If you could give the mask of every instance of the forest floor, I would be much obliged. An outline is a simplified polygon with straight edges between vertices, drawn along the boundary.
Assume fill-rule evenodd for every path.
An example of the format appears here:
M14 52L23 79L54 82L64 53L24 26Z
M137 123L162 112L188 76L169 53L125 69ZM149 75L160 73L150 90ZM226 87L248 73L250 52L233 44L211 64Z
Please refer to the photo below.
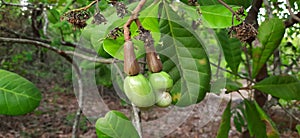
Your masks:
M45 81L37 85L41 89L43 96L40 106L33 112L22 116L0 116L0 138L12 138L16 137L27 138L41 138L58 137L67 138L71 137L73 121L74 119L76 110L78 106L76 98L72 92L54 92L55 83L49 83ZM228 101L226 98L220 100L220 97L213 96L209 96L205 100L198 105L194 107L188 115L186 120L184 120L182 124L178 123L164 138L211 138L216 136L220 123L222 114ZM279 129L281 132L281 137L286 138L300 138L296 131L292 129L295 124L300 123L293 120L284 112L281 110L276 109L271 111L271 116L274 120L276 124L280 124ZM120 110L120 111L125 112L126 115L130 114L130 108L122 106L120 100L115 96L107 93L113 93L113 89L105 89L104 94L106 94L104 100L110 109ZM154 120L166 114L171 108L153 108L153 109L142 111L141 117L143 122ZM96 138L95 128L93 124L89 122L87 118L82 117L80 125L80 137ZM230 137L241 137L241 135L233 126L230 132ZM146 137L159 137L157 136L153 136L153 130L158 128L144 130ZM218 105L205 106L209 104L215 104L217 100ZM233 102L233 106L237 105ZM165 124L158 124L162 126Z

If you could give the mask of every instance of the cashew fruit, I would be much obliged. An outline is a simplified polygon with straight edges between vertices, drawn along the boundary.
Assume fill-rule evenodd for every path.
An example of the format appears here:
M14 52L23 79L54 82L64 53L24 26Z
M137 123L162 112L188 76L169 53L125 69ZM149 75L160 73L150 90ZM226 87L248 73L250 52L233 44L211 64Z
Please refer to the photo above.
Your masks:
M152 89L151 85L147 79L141 74L139 74L135 76L127 76L124 81L124 91L129 100L134 104L139 107L149 107L155 104L156 100L156 98L155 94Z
M172 98L170 94L168 92L164 92L160 94L157 101L156 105L160 107L165 107L169 106L172 102Z
M155 92L160 91L160 92L165 91L170 91L170 89L171 89L173 85L173 81L170 75L167 73L163 71L156 73L151 73L148 78L149 78L150 83L152 87Z

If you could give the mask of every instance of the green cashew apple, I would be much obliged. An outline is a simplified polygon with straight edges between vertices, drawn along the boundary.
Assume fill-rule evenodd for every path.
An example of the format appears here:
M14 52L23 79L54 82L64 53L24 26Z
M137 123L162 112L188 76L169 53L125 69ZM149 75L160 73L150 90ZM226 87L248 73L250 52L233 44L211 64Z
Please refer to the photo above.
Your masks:
M155 104L156 102L156 97L149 82L142 74L139 74L135 76L127 76L124 81L124 91L126 95L132 103L139 107L149 107Z
M160 92L166 91L170 91L173 85L173 81L170 75L167 73L163 71L162 71L155 73L151 73L148 78L149 78L150 83L152 87L155 92L159 91Z
M172 98L170 94L168 92L164 92L160 94L157 101L156 105L160 107L165 107L169 106L172 102Z

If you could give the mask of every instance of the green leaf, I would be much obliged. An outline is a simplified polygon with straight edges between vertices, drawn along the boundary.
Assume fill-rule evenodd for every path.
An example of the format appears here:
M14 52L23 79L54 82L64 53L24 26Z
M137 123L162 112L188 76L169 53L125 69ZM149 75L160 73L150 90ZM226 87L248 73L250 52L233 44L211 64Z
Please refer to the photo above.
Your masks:
M233 5L242 6L246 9L247 8L251 5L252 1L253 0L222 0L229 5ZM198 0L198 3L202 6L212 5L216 5L221 4L217 1L219 0Z
M257 48L253 49L253 70L252 77L255 78L259 72L262 67L266 62L272 54L274 51L279 45L284 35L285 31L285 29L283 21L281 19L273 18L272 19L264 21L261 25L258 30L258 34L257 36L262 46Z
M232 114L231 111L231 100L230 100L227 105L222 116L222 119L221 124L218 130L217 137L218 138L228 138L228 134L230 129L230 119Z
M233 14L225 7L222 5L211 5L209 6L202 6L200 7L201 13L203 17L203 21L204 25L205 26L209 28L226 28L232 26L232 19ZM241 23L243 19L244 17L241 20L241 21L237 21L235 17L234 19L234 23L233 25L237 25ZM233 6L232 5L232 9L235 11L239 9L241 7Z
M271 76L255 84L253 87L254 88L260 91L265 93L270 94L273 96L287 100L300 100L300 81L296 78L292 76L286 75L282 75L280 76Z
M296 127L296 131L297 129L299 136L300 134L300 124L297 124Z
M184 23L182 19L173 11L166 1L163 1L161 9L159 25L161 34L161 45L157 47L157 51L162 55L161 58L163 62L163 70L169 73L174 81L174 85L171 91L171 93L173 100L173 105L175 102L177 106L186 106L200 102L204 98L210 87L210 66L208 58L204 48L201 44L197 35L190 29L188 25Z
M256 102L254 102L256 109L258 112L260 116L261 120L263 120L266 126L266 130L267 136L269 138L279 138L280 136L278 131L276 127L274 122L271 119L263 110Z
M50 22L53 23L53 24L58 22L59 20L60 22L60 13L55 9L51 9L47 11L47 15Z
M41 94L37 87L29 81L22 77L17 74L4 70L0 69L0 114L9 115L20 115L28 113L32 111L37 107L39 106L41 98L42 98Z
M182 12L184 15L189 17L193 20L196 20L200 18L200 16L197 10L197 7L193 6L190 6L180 2L175 3L174 1L174 5L176 4L177 7L178 5L178 11Z
M104 137L123 138L139 138L139 136L135 128L131 122L123 113L116 111L109 111L105 116L104 118L99 118L96 122L95 126L96 128L97 136L100 138Z
M258 112L254 103L254 102L246 100L244 100L246 108L245 113L245 117L247 121L248 128L251 137L263 138L267 138L266 131L266 127L263 121L261 120L259 112Z
M242 87L242 83L235 81L234 81L230 79L226 79L226 91L228 92L237 91Z
M233 119L234 123L234 124L236 128L239 132L242 132L242 127L246 125L245 124L244 119L240 113L240 112L237 111L234 116L234 121Z
M242 58L241 57L242 52L241 48L242 44L241 43L238 39L234 38L230 38L228 35L226 30L222 30L217 33L217 34L219 41L222 47L222 49L224 53L225 59L228 65L232 71L236 74L237 74L239 65L241 61Z

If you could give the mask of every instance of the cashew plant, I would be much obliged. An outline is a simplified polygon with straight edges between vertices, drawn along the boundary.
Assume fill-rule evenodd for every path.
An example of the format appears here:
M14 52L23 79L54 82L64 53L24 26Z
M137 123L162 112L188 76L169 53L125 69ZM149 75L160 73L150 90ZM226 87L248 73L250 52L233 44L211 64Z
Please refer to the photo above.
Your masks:
M61 30L61 22L66 21L70 23L86 42L85 47L80 49L85 55L80 58L88 57L91 53L85 53L87 49L93 51L100 60L94 61L102 65L116 61L120 62L124 67L121 71L127 75L121 81L120 86L123 92L132 104L140 108L152 108L156 106L163 108L176 106L185 107L199 103L204 99L207 93L221 94L223 90L226 94L239 93L243 89L248 95L235 107L231 107L232 100L229 101L223 114L217 137L227 137L231 126L231 118L233 118L236 130L254 137L281 137L275 124L265 111L270 104L266 97L271 95L275 101L279 99L284 101L293 102L300 100L299 61L300 57L299 38L299 31L296 31L294 26L299 26L299 13L294 13L289 9L295 9L300 6L299 1L291 0L281 4L275 1L249 0L179 0L159 0L149 1L143 0L135 2L129 1L101 0L86 1L84 8L74 9L69 11L52 8L46 8L51 25L57 25ZM0 114L9 115L21 115L32 111L39 106L41 94L34 84L14 73L0 69ZM111 111L96 121L95 126L98 137L142 137L126 115L118 111ZM223 50L219 53L209 52L212 44ZM69 53L63 50L56 52L65 58ZM1 36L0 42L14 42ZM208 32L212 33L216 40L206 37ZM41 47L56 50L49 46L41 45ZM263 9L268 12L260 13L258 9ZM223 54L226 62L220 62ZM287 9L281 8L280 5L286 5ZM281 16L280 12L290 16ZM285 54L289 54L291 58L286 58ZM22 41L14 41L18 43L26 43ZM67 6L73 5L70 1ZM241 81L247 82L241 85ZM84 65L78 68L85 68Z

